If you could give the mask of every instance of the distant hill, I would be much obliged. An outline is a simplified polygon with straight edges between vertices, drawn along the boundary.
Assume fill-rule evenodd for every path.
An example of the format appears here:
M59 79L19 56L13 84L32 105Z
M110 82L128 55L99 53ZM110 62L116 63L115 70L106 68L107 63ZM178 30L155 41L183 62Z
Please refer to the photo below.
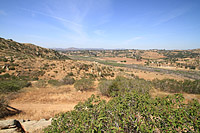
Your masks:
M88 50L96 50L94 51L103 50L126 50L124 49L119 49L121 48L115 49L111 49L97 48L80 48L71 47L67 48L50 48L57 51L75 51Z
M14 41L11 39L5 39L0 37L0 55L3 56L16 56L20 57L22 56L34 57L38 57L50 59L70 59L66 56L62 55L58 52L54 50L40 47L33 44L27 43L21 43Z

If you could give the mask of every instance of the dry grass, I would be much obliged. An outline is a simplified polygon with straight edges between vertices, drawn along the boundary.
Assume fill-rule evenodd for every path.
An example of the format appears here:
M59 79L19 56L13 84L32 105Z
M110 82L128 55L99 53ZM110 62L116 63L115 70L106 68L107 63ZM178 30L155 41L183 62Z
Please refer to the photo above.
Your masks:
M172 95L176 93L172 93L160 91L156 89L153 90L152 91L151 89L150 94L153 98L158 97L164 97L168 95ZM191 101L193 99L197 99L200 103L200 95L198 94L191 94L183 93L183 95L185 99L185 103L187 103Z
M56 88L49 86L45 88L25 88L23 92L20 93L16 99L10 101L10 106L11 106L20 110L23 112L19 114L14 116L8 117L5 119L23 119L38 120L43 118L48 119L55 116L55 115L59 113L68 111L73 110L74 106L80 102L82 102L86 100L93 94L97 95L100 93L99 92L95 90L86 92L78 92L73 88L75 87L68 85L64 85L66 86L61 86ZM105 100L109 100L109 98L100 96Z
M135 74L133 75L140 77L138 78L142 78L146 80L152 80L158 78L156 79L160 79L160 80L169 78L170 79L181 80L188 79L186 78L182 78L182 77L170 74L165 74L157 72L152 72L140 70L134 69L126 69L128 74Z
M144 51L146 52L142 53L142 57L145 58L152 59L156 59L165 58L165 56L161 54L157 53L159 52L148 51Z

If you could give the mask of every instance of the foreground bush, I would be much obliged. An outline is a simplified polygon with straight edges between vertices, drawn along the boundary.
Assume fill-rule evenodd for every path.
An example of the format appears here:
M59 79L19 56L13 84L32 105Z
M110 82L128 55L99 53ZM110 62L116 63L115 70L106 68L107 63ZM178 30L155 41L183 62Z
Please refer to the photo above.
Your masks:
M74 86L76 89L77 90L84 91L88 90L93 89L94 83L95 82L91 79L87 79L83 78L84 79L77 80L74 85Z
M45 132L108 132L200 132L199 122L200 114L200 105L195 99L188 104L183 104L184 100L183 96L179 94L172 96L168 96L163 98L159 98L153 99L147 94L142 94L136 91L130 90L125 90L123 94L120 94L112 99L108 102L107 104L105 100L101 100L93 95L86 102L77 104L73 111L68 112L58 115L54 118L52 123L49 127L45 129Z

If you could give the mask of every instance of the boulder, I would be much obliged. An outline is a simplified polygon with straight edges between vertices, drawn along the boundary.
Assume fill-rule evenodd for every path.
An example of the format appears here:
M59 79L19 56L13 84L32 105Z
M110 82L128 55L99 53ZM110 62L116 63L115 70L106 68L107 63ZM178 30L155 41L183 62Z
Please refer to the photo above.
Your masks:
M21 126L20 127L26 132L30 132L31 129L34 124L38 122L36 121L27 121L25 122L21 122L20 124Z
M15 119L11 119L9 120L4 120L0 121L0 129L10 128L8 127L13 126L15 125L14 120Z
M31 133L38 132L42 132L42 130L50 125L51 125L52 118L51 118L48 120L42 119L38 121L22 120L16 120L12 119L10 120L6 120L0 121L0 133L9 133L26 132Z
M9 129L4 129L0 130L0 133L18 133L17 130L17 128L11 128Z
M48 120L48 121L44 119L39 120L41 121L29 121L21 123L21 126L25 132L31 132L29 133L41 130L49 126L50 124L51 126L51 120Z

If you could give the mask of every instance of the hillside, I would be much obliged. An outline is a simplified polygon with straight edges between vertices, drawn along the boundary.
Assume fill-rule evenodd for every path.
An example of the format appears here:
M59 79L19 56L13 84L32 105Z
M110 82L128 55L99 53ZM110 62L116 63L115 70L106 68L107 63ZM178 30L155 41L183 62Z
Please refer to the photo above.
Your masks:
M0 56L8 57L9 56L15 56L12 58L25 57L39 57L49 59L70 59L66 56L64 56L57 52L57 51L45 48L40 47L33 44L27 43L21 43L14 41L11 39L5 39L0 37Z

